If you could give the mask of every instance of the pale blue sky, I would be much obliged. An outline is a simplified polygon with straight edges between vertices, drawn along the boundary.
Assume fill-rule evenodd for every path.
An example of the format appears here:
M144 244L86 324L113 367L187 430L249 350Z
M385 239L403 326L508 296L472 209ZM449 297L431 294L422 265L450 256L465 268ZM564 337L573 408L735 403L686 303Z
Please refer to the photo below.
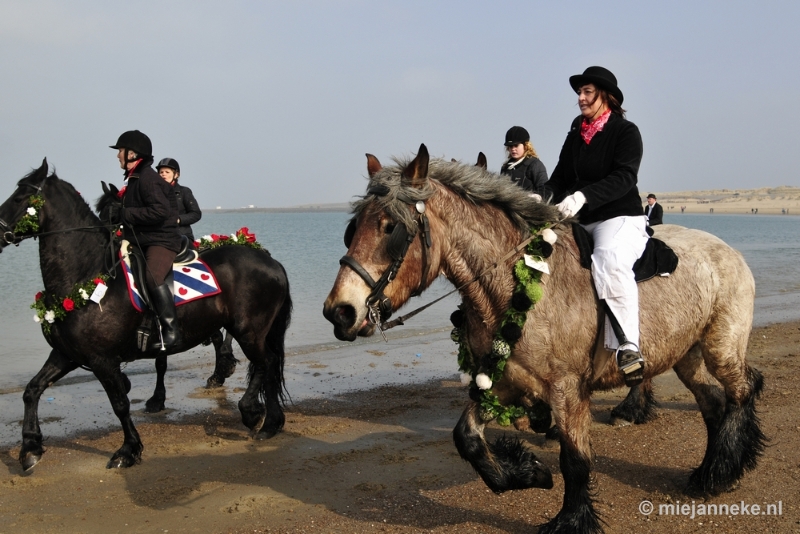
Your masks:
M301 1L73 1L0 0L0 180L9 195L12 184L45 157L90 200L100 194L99 180L121 182L114 151L108 148L123 130L140 129L152 138L156 158L174 157L183 165L183 179L204 207L279 206L348 201L365 190L366 151L387 163L392 155L411 155L423 141L433 155L473 162L479 151L486 152L491 170L500 170L505 130L516 123L527 128L548 171L552 171L571 120L579 113L567 78L591 65L603 65L614 72L625 95L624 106L643 134L645 151L639 179L641 192L800 185L794 155L800 136L793 106L800 80L800 2L649 2Z

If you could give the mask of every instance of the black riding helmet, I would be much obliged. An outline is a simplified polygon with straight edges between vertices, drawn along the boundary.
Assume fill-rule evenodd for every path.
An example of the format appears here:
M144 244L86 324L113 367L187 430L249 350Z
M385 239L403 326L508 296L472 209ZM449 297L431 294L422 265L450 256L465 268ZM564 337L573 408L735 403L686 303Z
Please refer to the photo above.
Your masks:
M162 158L156 167L159 172L162 167L170 168L177 173L180 174L180 168L179 164L175 159L171 158Z
M113 149L124 149L132 151L141 157L152 157L152 144L150 138L146 135L138 130L133 130L131 131L127 131L120 135L115 145L109 147Z

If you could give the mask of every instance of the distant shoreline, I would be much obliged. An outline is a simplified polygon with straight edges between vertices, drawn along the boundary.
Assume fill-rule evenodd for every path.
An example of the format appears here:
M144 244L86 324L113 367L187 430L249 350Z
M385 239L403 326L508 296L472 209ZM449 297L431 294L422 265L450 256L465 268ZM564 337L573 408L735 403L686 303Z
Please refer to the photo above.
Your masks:
M662 192L654 191L666 214L681 213L682 206L685 213L744 214L755 214L764 215L800 215L800 187L786 186L752 189L723 189L671 192ZM207 207L203 208L204 213L227 213L266 212L279 213L302 212L349 212L351 208L350 202L334 203L307 204L288 207L261 207L217 208ZM640 189L643 205L647 194L651 192Z

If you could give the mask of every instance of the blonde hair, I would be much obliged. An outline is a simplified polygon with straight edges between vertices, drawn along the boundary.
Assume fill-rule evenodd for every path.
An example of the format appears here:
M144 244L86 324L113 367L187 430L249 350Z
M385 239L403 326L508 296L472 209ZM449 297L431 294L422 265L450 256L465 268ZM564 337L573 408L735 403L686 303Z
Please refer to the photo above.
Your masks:
M523 157L533 157L538 159L538 155L530 141L526 141L523 143L525 150ZM507 157L510 151L510 147L506 147ZM507 158L510 159L510 157Z

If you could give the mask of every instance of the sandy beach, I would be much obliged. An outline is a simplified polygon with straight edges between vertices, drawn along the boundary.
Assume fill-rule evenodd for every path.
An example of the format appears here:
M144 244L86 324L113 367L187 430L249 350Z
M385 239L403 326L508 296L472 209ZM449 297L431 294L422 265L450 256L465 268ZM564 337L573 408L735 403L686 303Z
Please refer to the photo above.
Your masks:
M664 209L664 215L680 214L682 210L686 213L745 214L759 214L782 215L800 215L800 188L787 186L744 189L731 190L727 189L672 192L653 192ZM642 191L642 197L646 196L650 191ZM680 221L670 221L678 224Z
M47 454L30 474L23 474L17 461L18 441L0 450L4 466L0 479L0 532L345 532L528 533L559 510L564 482L558 472L558 446L533 433L519 434L554 472L555 486L551 491L532 489L493 495L456 451L450 435L468 396L456 377L452 343L444 332L392 340L389 344L340 347L312 355L295 354L287 362L287 383L291 392L303 384L322 396L296 399L288 408L285 430L273 439L253 442L240 422L236 404L242 392L243 369L239 369L225 387L207 391L201 387L211 362L199 371L176 368L168 376L168 411L148 417L139 410L152 385L152 374L132 374L135 421L145 446L142 464L126 470L108 471L104 465L123 437L116 424L99 418L111 412L95 381L49 389L55 400L67 395L71 402L96 402L91 421L76 420L74 414L53 412L56 403L41 403ZM766 390L758 406L770 444L758 468L745 476L737 490L711 499L711 503L781 504L781 515L699 517L642 515L638 507L644 499L659 504L692 502L681 492L693 467L701 460L705 444L705 427L691 395L670 373L656 380L659 418L645 425L622 427L608 426L609 412L626 391L603 392L594 396L592 438L596 456L594 483L597 505L609 532L786 532L800 530L800 447L798 361L800 321L753 329L748 353L750 362L765 374ZM490 437L511 430L491 425ZM398 385L372 387L394 376Z

